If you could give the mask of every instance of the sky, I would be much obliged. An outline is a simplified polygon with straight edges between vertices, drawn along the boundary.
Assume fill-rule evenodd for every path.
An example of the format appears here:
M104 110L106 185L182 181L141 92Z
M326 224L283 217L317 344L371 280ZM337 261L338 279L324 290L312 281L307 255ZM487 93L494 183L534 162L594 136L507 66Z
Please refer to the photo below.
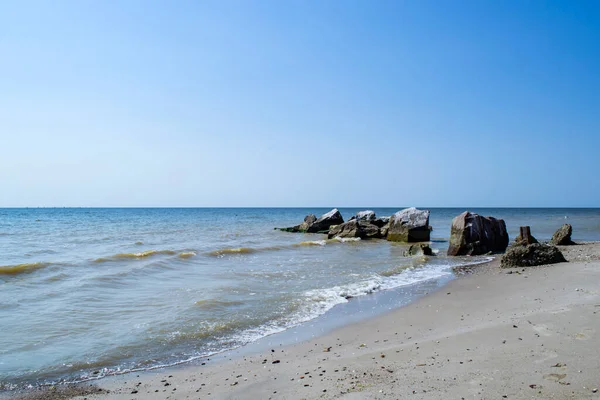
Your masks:
M0 0L0 207L285 207L348 206L497 207L600 207L600 1L455 0L299 1L288 0L190 1L104 0L50 1Z

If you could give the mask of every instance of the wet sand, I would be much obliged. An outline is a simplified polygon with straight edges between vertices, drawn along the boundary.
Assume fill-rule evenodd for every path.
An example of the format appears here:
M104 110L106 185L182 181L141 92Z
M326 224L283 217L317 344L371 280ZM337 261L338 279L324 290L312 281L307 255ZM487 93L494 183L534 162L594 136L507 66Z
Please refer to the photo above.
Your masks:
M498 260L478 267L435 292L407 306L359 323L352 324L305 342L284 346L275 345L266 352L245 356L228 353L231 359L207 361L204 365L192 365L104 379L94 383L80 386L86 392L61 394L55 389L52 398L101 399L321 399L333 398L354 399L406 398L421 399L532 399L577 399L600 398L600 243L560 247L569 263L523 269L500 269ZM28 393L26 398L49 398L47 393Z

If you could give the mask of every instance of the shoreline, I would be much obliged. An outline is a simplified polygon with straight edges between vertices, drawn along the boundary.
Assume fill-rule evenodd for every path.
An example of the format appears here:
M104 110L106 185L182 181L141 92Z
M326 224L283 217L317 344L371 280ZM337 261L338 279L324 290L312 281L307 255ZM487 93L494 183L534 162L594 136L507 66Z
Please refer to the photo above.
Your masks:
M285 346L300 343L326 334L335 329L362 322L404 306L434 291L439 290L453 279L457 279L462 274L455 271L472 268L491 262L493 258L469 261L464 257L464 263L453 267L447 267L447 272L435 278L430 278L405 285L389 288L377 288L372 291L346 297L347 302L337 304L323 313L311 319L276 332L270 333L255 340L241 345L206 355L196 356L169 364L131 370L126 370L106 375L93 376L87 379L75 380L66 379L61 381L35 384L25 382L19 386L9 389L0 390L0 399L11 394L42 392L49 388L61 389L79 387L134 374L144 374L156 371L198 367L208 361L213 363L250 354L257 353L271 347L271 342L277 342L278 346ZM66 390L65 399L69 397L78 390Z
M50 387L63 388L67 386L93 384L108 379L113 379L134 374L143 374L158 370L165 370L195 367L208 360L213 363L217 360L264 351L274 340L280 345L296 344L325 334L336 328L363 321L388 312L393 309L402 307L458 278L459 274L455 272L457 268L472 268L484 263L489 263L492 257L478 256L471 261L469 257L454 257L461 260L457 266L446 266L437 277L427 278L399 286L376 285L366 291L360 290L347 296L346 299L310 319L265 335L246 343L204 355L196 355L170 363L131 370L125 369L104 375L89 374L89 378L67 377L55 381L51 380L42 381L24 380L0 390L0 398L7 393L18 393L43 390ZM418 259L427 264L426 258L416 256L412 259ZM417 272L420 268L414 268Z
M309 340L287 345L272 344L272 349L253 354L230 354L220 361L217 356L202 365L189 365L105 378L96 382L76 385L86 393L61 393L61 389L6 395L2 398L148 399L205 398L396 398L410 395L414 398L506 397L511 398L595 398L600 384L600 346L600 323L595 315L600 306L600 293L594 286L600 276L600 242L560 248L570 263L523 269L499 269L499 259L473 268L474 272L454 279L440 289L405 306L365 320L338 328Z

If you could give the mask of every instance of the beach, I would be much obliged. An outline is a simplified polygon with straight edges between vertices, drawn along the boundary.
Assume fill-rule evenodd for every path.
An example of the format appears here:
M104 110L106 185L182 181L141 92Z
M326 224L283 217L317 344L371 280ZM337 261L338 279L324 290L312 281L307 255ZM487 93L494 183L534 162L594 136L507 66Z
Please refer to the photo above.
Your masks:
M268 399L315 399L320 398L369 399L392 398L439 399L457 398L572 399L597 398L600 381L600 323L597 313L600 309L600 291L597 286L600 275L600 243L560 247L569 263L528 268L500 269L498 258L487 264L472 267L447 285L409 305L379 316L334 330L322 336L297 344L282 346L273 341L271 349L257 354L239 355L234 351L200 364L119 376L83 384L77 389L56 388L36 393L28 393L26 397L56 398L97 399Z
M84 381L97 378L195 362L235 349L246 351L265 338L294 334L294 343L408 304L455 278L452 268L489 261L486 251L477 256L448 256L450 222L465 209L438 208L430 210L431 256L407 255L411 243L356 237L332 237L319 233L291 233L272 228L294 226L309 214L323 215L331 209L293 208L264 209L242 208L230 209L176 208L148 209L39 209L0 209L0 319L5 327L0 334L0 391ZM595 209L478 209L481 214L505 219L510 237L517 237L519 225L531 225L536 238L548 241L567 218L575 228L574 241L600 241L600 213ZM339 210L346 221L365 209L343 208ZM375 209L376 218L394 215L398 208Z

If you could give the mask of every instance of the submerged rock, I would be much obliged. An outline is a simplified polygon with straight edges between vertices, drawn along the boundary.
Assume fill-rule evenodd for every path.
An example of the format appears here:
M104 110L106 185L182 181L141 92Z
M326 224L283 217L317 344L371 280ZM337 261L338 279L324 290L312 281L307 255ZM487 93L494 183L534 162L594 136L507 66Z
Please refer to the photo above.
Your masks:
M420 244L414 244L409 247L409 249L404 252L404 256L430 256L434 255L433 251L429 245L422 243L418 243Z
M551 245L536 243L532 244L526 245L514 245L510 247L502 257L501 262L501 268L520 267L527 267L565 262L567 262L563 255L557 247Z
M387 231L387 240L391 241L410 242L414 242L429 241L430 237L430 231L429 220L430 210L419 210L413 207L399 211L390 217L389 227Z
M550 242L553 245L574 245L575 243L571 240L572 230L572 226L569 224L565 224L555 232Z
M451 256L468 255L480 255L488 253L502 252L507 248L509 241L509 237L507 232L505 223L502 219L498 219L491 217L484 217L477 214L466 211L454 218L452 222L450 241L447 254Z

